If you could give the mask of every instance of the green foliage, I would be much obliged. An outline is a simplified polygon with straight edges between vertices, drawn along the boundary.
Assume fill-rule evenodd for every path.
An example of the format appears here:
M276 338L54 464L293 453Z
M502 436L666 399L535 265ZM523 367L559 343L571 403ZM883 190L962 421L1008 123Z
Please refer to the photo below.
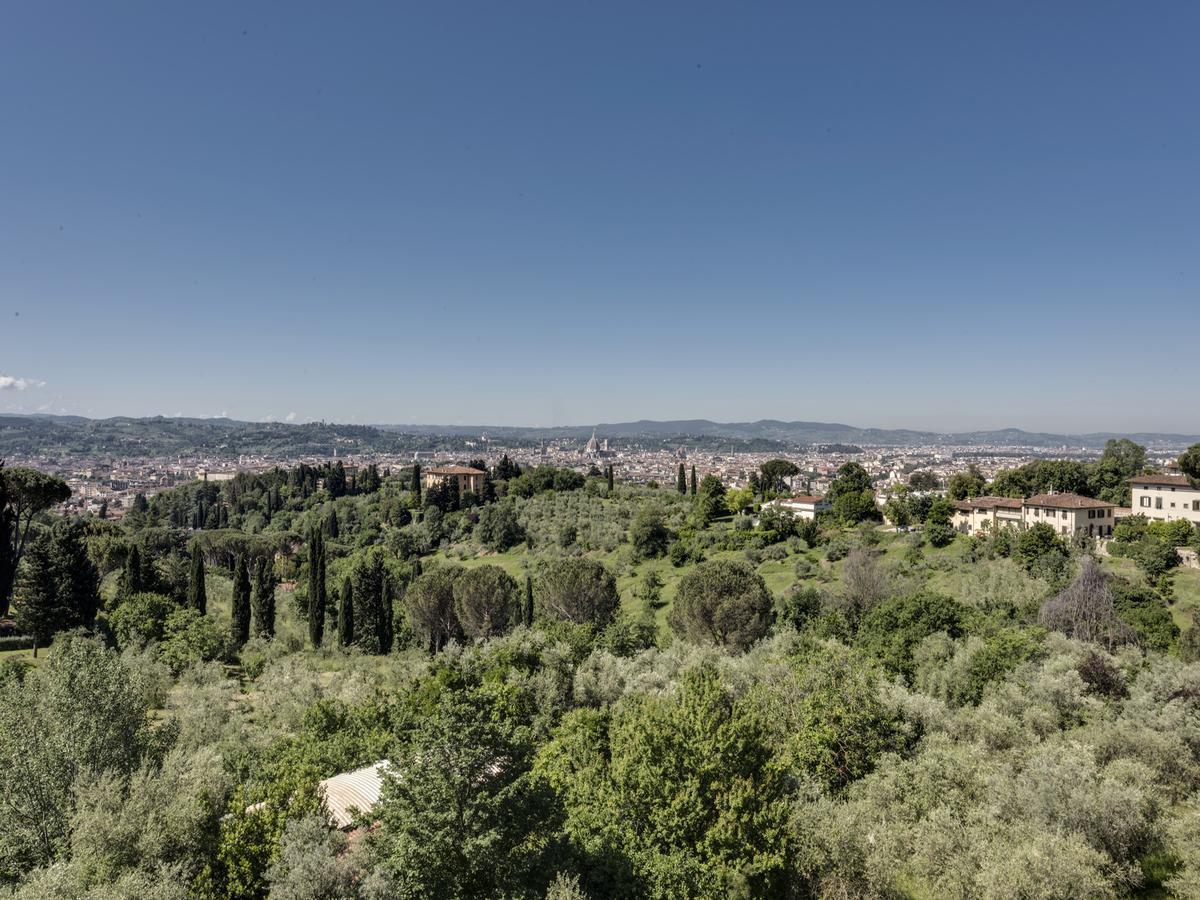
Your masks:
M772 618L772 599L761 577L748 564L738 561L715 560L699 564L680 579L674 604L668 618L671 627L681 638L696 643L713 643L735 651L743 651L769 631Z
M148 728L149 691L143 677L126 667L115 653L104 648L99 640L70 635L59 638L48 661L19 680L0 681L0 768L4 773L4 789L0 794L0 880L11 880L60 857L68 851L77 780L109 773L119 777L132 775L155 750Z
M554 560L546 560L540 563L535 573L534 590L536 614L539 619L564 621L579 624L590 624L601 629L611 621L619 604L619 597L614 576L603 564L583 557Z
M1065 559L1065 551L1062 541L1051 525L1040 521L1022 532L1017 540L1014 555L1027 571L1034 572L1038 570L1039 565L1043 565L1047 559Z
M587 893L596 896L712 897L778 895L786 884L788 783L772 759L766 735L752 706L731 697L711 666L686 671L677 691L666 697L633 696L609 712L578 711L569 715L539 757L536 773L556 791L566 811L564 830L581 862L579 869Z
M187 596L187 604L202 615L207 611L207 595L205 569L203 555L198 542L194 542L191 551L191 565Z
M556 810L546 789L528 774L533 751L526 732L504 720L488 696L474 691L446 691L397 762L402 777L387 778L376 814L380 826L371 836L371 851L387 881L389 895L411 897L518 896L546 890L551 874L543 863L550 849Z
M179 608L171 599L162 595L148 592L133 595L121 602L119 606L108 614L109 625L120 647L136 647L163 640L167 618Z
M941 547L948 546L957 536L951 524L954 508L950 502L943 498L939 498L930 506L925 518L925 534L931 545L935 547Z
M435 652L462 634L462 628L456 611L455 582L465 572L460 566L440 565L421 573L407 588L404 599L407 623L410 630L430 652ZM356 586L355 593L356 599L360 590Z
M912 596L897 597L882 601L864 616L857 634L857 646L881 662L888 671L911 678L914 671L913 655L916 648L929 635L942 631L953 639L967 633L970 619L969 611L954 599L938 594L920 593Z
M93 626L99 604L99 579L97 570L88 555L81 521L63 519L47 530L39 531L24 555L18 587L18 604L15 610L15 618L20 629L33 637L39 646L44 646L60 631L78 627L89 628Z
M954 474L949 480L947 488L947 495L952 500L961 500L982 495L986 486L986 480L976 464L972 463L968 467L967 471Z
M40 513L68 499L72 493L64 480L33 469L18 467L6 467L0 459L0 618L7 616L15 585L19 566L29 541L34 520Z
M784 679L775 692L759 691L765 721L770 722L782 764L816 779L826 790L837 792L871 772L882 755L901 748L907 740L898 716L880 699L878 675L856 653L833 643L817 645L789 660Z
M231 609L230 644L235 651L240 650L249 638L251 625L251 584L247 557L239 556L235 562L233 578Z
M519 521L515 504L509 499L485 507L480 513L476 533L481 543L486 547L497 552L502 552L518 545L525 540L525 532Z
M493 565L483 565L463 571L453 579L451 587L456 618L462 630L468 638L480 640L504 633L517 618L519 589L516 581L501 568Z
M216 624L193 608L175 608L169 613L164 623L162 639L159 648L159 659L176 674L193 665L218 659L224 650L224 640Z
M648 559L660 557L666 555L670 539L670 533L667 527L661 510L644 504L635 516L629 532L630 542L639 558Z

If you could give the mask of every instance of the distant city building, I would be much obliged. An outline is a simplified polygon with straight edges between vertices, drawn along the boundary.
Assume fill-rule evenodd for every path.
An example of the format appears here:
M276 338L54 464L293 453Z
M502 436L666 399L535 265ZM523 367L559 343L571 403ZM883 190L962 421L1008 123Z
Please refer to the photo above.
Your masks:
M1132 494L1132 513L1144 515L1151 519L1166 521L1185 519L1195 524L1200 524L1200 489L1194 488L1188 478L1182 474L1141 475L1130 479Z
M422 489L428 489L449 482L455 483L460 497L468 491L481 495L483 488L483 480L486 473L474 468L463 466L445 466L423 469L421 473Z

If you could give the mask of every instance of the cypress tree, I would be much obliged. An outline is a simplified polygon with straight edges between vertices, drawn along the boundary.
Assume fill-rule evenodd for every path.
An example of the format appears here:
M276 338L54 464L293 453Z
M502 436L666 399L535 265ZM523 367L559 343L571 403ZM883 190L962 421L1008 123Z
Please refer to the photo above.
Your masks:
M687 493L687 482L685 468L684 464L682 462L678 465L677 476L677 492L683 495Z
M273 561L264 556L258 559L255 566L255 572L253 602L253 616L256 628L256 634L261 637L273 637L275 633L275 577Z
M244 556L239 554L235 560L231 613L231 640L235 648L240 650L249 638L251 619L251 586L247 560Z
M353 590L351 577L347 577L343 583L339 599L338 620L338 646L345 648L354 643Z
M420 508L421 504L421 468L418 462L414 462L412 478L410 489L412 493L414 502L413 503L414 508Z
M326 522L328 536L334 538L338 538L340 534L340 528L336 510L333 510Z
M394 637L393 628L393 600L390 579L384 569L382 576L382 581L380 589L380 612L378 626L380 654L386 654L391 652Z
M691 465L690 492L691 496L695 497L697 493L697 477L695 464Z
M523 624L527 627L532 627L534 603L533 596L533 584L531 576L527 574L525 580L525 594L523 614Z
M607 466L607 486L610 493L612 492L614 485L614 472L613 467L611 464Z
M194 541L192 549L191 569L188 587L187 601L189 606L197 611L202 615L206 614L207 603L204 560L198 543Z
M326 603L325 558L324 541L319 529L314 529L310 540L308 625L310 641L314 648L320 648L323 638Z

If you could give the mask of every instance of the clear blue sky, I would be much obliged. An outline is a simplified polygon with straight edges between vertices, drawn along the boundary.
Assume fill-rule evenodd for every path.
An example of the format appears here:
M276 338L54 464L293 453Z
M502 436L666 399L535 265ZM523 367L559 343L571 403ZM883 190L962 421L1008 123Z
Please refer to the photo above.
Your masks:
M641 418L812 419L891 427L1200 431L1197 383L1200 305L1200 3L858 3L157 3L6 3L0 23L0 411L214 415L375 422L583 423Z

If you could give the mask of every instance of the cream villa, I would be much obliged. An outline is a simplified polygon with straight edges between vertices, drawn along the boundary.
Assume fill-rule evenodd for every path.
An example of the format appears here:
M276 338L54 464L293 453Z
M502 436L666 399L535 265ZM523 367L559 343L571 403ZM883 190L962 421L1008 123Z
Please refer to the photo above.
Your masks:
M1068 492L1041 494L1027 498L977 497L955 503L954 527L962 533L974 533L1002 527L1013 527L1024 529L1040 522L1049 525L1062 535L1084 534L1095 537L1111 537L1117 508L1114 504Z
M1185 519L1195 524L1200 524L1200 489L1193 487L1186 476L1180 474L1141 475L1130 479L1132 490L1132 513L1144 515L1152 520L1171 521L1178 519Z

